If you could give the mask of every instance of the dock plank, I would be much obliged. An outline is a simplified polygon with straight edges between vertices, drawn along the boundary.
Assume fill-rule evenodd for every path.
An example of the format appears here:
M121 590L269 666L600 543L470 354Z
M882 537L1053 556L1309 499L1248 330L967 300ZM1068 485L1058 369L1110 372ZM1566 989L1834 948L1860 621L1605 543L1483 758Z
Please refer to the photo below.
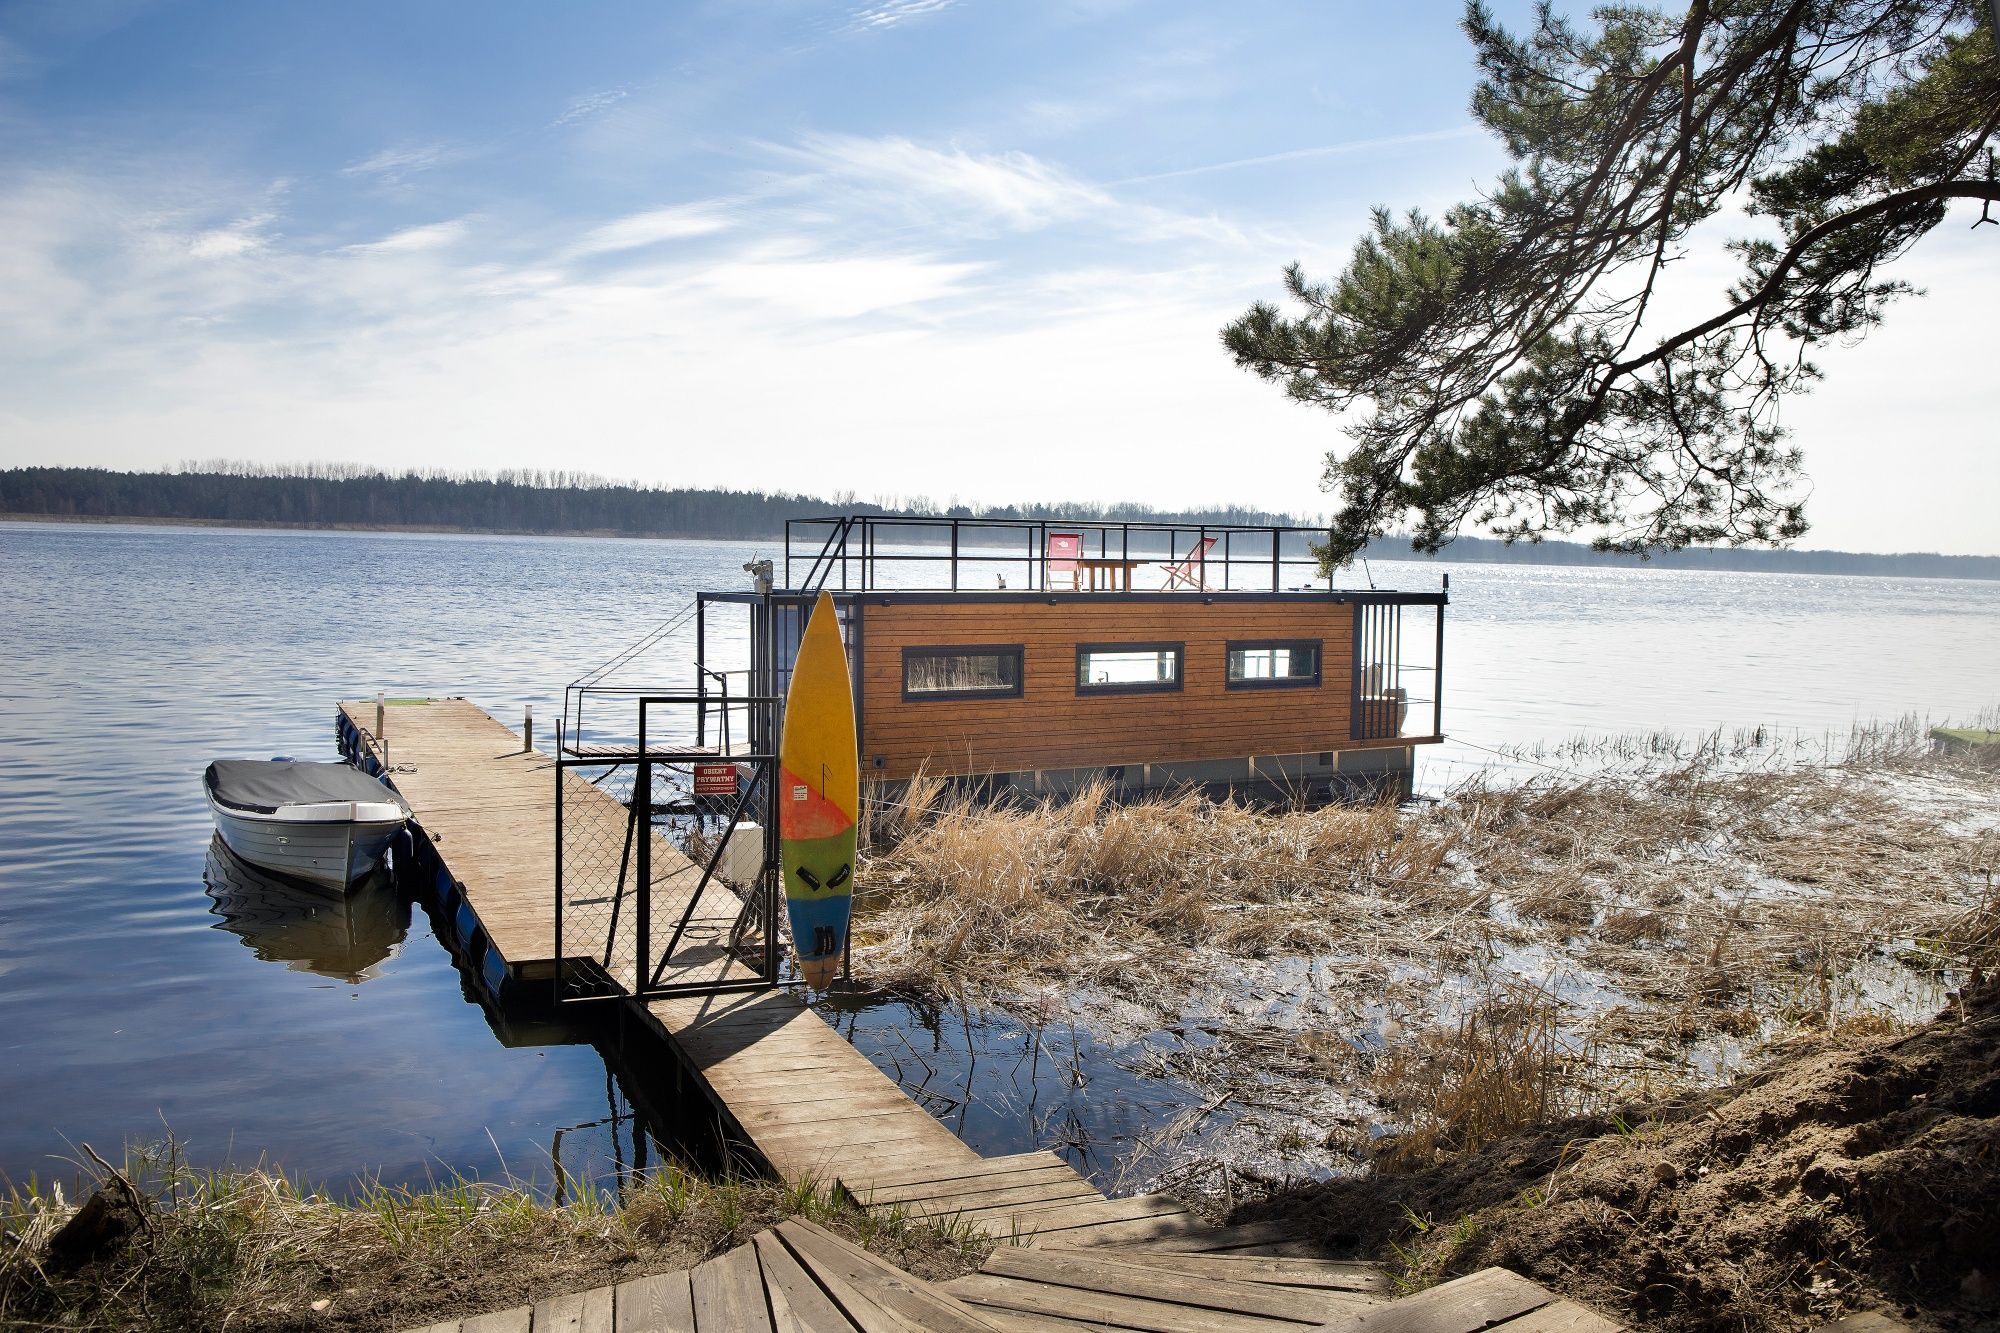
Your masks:
M1550 1304L1495 1326L1504 1333L1619 1333L1623 1326L1589 1308L1567 1300L1556 1300ZM1907 1333L1902 1325L1891 1325L1886 1327L1854 1329L1850 1333Z
M1109 1254L1124 1261L1162 1268L1192 1276L1258 1282L1273 1285L1385 1295L1393 1288L1387 1276L1378 1266L1363 1261L1287 1258L1254 1251L1235 1253L1179 1253L1147 1247L1101 1247Z
M851 1333L856 1327L773 1233L766 1231L753 1238L770 1302L775 1333Z
M1320 1333L1473 1333L1493 1326L1508 1327L1508 1322L1557 1302L1556 1295L1521 1276L1501 1268L1489 1268L1360 1313L1330 1321L1321 1326Z
M630 1280L617 1286L615 1301L615 1333L696 1333L689 1274L681 1271Z
M1002 1277L981 1273L944 1283L941 1289L973 1305L1026 1314L1080 1319L1101 1328L1139 1330L1145 1333L1300 1333L1309 1326L1297 1322L1197 1308L1145 1298L1051 1286L1041 1282Z
M843 1281L906 1323L933 1333L993 1333L993 1326L955 1299L812 1223L795 1220L781 1224L777 1230L793 1253L818 1277Z
M1158 1253L1255 1253L1260 1255L1308 1258L1325 1257L1319 1247L1299 1239L1284 1227L1267 1222L1215 1227L1191 1217L1165 1217L1101 1226L1072 1238L1066 1235L1048 1237L1046 1244L1139 1245Z
M533 1306L522 1306L468 1318L459 1325L461 1333L530 1333L532 1326Z
M1043 1150L1002 1157L974 1158L967 1162L936 1163L901 1171L885 1171L863 1182L874 1188L889 1188L1002 1175L1018 1171L1067 1168L1068 1164L1057 1154Z
M772 1324L759 1262L753 1245L743 1244L697 1266L689 1275L696 1333L772 1333Z
M1198 1278L1108 1257L1100 1253L1071 1250L1048 1250L1000 1246L982 1264L981 1273L1100 1293L1142 1298L1220 1312L1258 1316L1312 1326L1335 1312L1322 1294L1214 1278Z

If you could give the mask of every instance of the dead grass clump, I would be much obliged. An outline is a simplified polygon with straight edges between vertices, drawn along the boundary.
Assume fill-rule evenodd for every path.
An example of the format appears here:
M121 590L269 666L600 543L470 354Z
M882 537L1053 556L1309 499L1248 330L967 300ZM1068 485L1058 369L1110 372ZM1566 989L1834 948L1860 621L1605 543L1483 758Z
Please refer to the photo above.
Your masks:
M347 1202L305 1187L274 1170L200 1170L171 1141L129 1148L121 1168L104 1167L94 1185L121 1205L123 1224L98 1231L87 1246L70 1243L80 1209L59 1186L12 1188L0 1198L0 1326L171 1329L401 1328L508 1307L651 1273L691 1267L787 1217L803 1216L837 1230L921 1275L956 1276L978 1265L987 1243L962 1227L860 1211L835 1188L811 1182L793 1186L742 1177L706 1178L673 1164L626 1184L623 1200L583 1188L569 1204L550 1204L525 1188L461 1178L419 1190L364 1184Z
M1430 1029L1388 1055L1378 1067L1372 1087L1381 1104L1406 1118L1410 1128L1378 1148L1377 1164L1391 1170L1417 1169L1443 1157L1472 1152L1506 1135L1591 1110L1593 1077L1591 1049L1578 1044L1566 1027L1562 1002L1544 989L1513 983L1478 1003L1455 1026Z
M1549 876L1537 883L1514 903L1516 913L1528 919L1577 931L1592 924L1597 918L1597 901L1593 887L1584 874L1575 870Z
M1658 910L1643 908L1618 908L1606 912L1595 933L1598 939L1613 946L1629 946L1643 941L1656 942L1669 938L1672 932L1668 915Z

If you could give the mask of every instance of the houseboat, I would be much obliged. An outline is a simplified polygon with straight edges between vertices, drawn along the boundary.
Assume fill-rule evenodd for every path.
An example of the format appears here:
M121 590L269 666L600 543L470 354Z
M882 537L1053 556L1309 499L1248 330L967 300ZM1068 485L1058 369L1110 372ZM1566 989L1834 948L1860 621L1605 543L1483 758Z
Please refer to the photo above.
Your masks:
M1342 587L1320 573L1314 546L1328 538L1325 529L850 515L788 522L782 557L750 567L756 586L699 592L694 611L700 745L773 752L780 719L774 707L745 712L747 735L717 737L707 723L733 696L782 700L804 621L822 588L831 593L853 670L862 780L882 790L923 773L1000 790L1055 794L1098 779L1127 794L1187 787L1297 800L1409 790L1417 747L1442 740L1443 619L1449 584L1425 592Z

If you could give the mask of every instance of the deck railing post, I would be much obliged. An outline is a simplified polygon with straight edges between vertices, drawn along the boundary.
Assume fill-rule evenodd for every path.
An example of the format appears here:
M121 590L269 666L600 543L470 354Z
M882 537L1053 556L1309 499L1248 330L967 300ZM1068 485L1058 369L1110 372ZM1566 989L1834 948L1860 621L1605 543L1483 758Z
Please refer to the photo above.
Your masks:
M1272 533L1272 589L1274 593L1281 590L1281 579L1282 557L1281 549L1282 529L1274 526Z
M960 527L958 519L952 519L950 527L950 587L953 592L959 589L959 567Z
M780 778L774 737L773 755L762 762L765 780L764 843L764 863L760 881L763 898L764 961L763 976L767 985L775 985L778 973L777 934L778 930L777 905L781 884L778 860L779 839L778 824L779 809L777 790ZM761 705L769 715L772 705L767 703Z
M1436 633L1433 691L1433 720L1432 735L1442 735L1441 707L1442 703L1442 683L1444 640L1444 604L1440 603L1435 609ZM1449 578L1448 572L1444 577L1444 589L1448 596Z
M564 828L563 818L564 738L564 719L558 718L556 732L556 762L553 767L555 784L553 885L554 891L554 931L556 960L553 998L560 1003L565 975L567 951L563 948L564 934L563 904Z
M648 712L646 700L639 701L638 754L632 798L637 861L635 904L635 957L632 982L633 994L645 989L650 971L650 894L652 882L651 765L648 755Z

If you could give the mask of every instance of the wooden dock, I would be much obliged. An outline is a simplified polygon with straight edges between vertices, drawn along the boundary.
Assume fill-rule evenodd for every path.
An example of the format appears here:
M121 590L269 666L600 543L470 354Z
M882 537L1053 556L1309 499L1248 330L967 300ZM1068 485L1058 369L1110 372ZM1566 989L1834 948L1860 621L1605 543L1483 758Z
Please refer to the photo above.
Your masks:
M368 701L341 704L343 744L380 764L414 810L414 820L440 866L433 890L489 982L553 982L556 972L554 807L556 771L550 755L522 749L519 735L463 699L400 702L385 707L386 741L374 734L375 704ZM781 1177L867 1181L927 1162L975 1167L982 1160L805 1005L783 991L769 990L707 997L624 1002L628 1016L666 1040L698 1081L723 1124ZM627 810L611 796L575 777L566 777L565 819L596 818L622 829ZM664 878L700 876L670 842L654 838L655 890ZM581 911L604 896L604 885L565 883L566 910ZM714 928L734 921L733 895L715 886L716 907L701 919Z
M1369 1265L1296 1259L1220 1260L1199 1254L1130 1249L1079 1252L999 1246L975 1274L939 1284L925 1282L816 1225L792 1220L686 1272L650 1276L456 1322L432 1325L415 1333L788 1333L1074 1333L1087 1329L1164 1333L1611 1333L1621 1326L1504 1269L1490 1269L1393 1301L1384 1278Z
M791 1221L687 1272L648 1277L444 1325L429 1333L905 1333L912 1329L968 1333L1103 1328L1168 1333L1296 1333L1313 1328L1373 1333L1465 1333L1491 1327L1515 1333L1599 1333L1617 1326L1512 1274L1495 1269L1389 1304L1387 1279L1370 1265L1322 1259L1273 1224L1216 1228L1164 1194L1110 1200L1052 1152L986 1159L971 1150L799 1000L777 989L694 998L614 999L638 1027L667 1043L703 1091L723 1126L783 1180L837 1183L861 1206L968 1222L1001 1241L977 1275L930 1285L808 1222ZM554 823L557 769L548 754L523 749L515 732L460 698L387 704L385 738L376 733L373 701L341 704L339 738L350 758L383 772L410 803L425 860L435 867L429 892L497 997L504 987L553 982L557 969ZM611 794L565 776L564 814L622 827L628 811ZM700 877L669 843L655 839L655 885ZM565 912L603 901L600 885L564 883ZM734 920L739 907L725 890L697 919L717 928ZM689 966L728 967L726 949L710 959Z

